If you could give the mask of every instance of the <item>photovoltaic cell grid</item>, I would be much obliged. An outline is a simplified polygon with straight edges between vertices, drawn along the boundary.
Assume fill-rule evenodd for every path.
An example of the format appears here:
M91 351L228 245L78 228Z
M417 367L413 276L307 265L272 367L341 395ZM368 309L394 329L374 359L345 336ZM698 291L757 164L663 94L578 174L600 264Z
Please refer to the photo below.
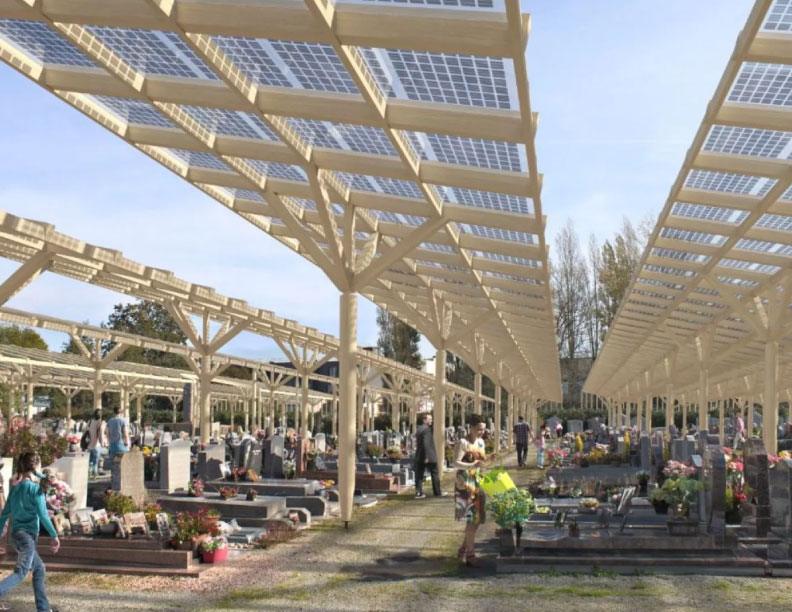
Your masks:
M260 173L271 177L302 182L307 182L307 176L302 167L271 162L265 162L260 160L244 159L247 163Z
M0 19L0 37L13 45L32 58L44 64L64 65L86 67L97 67L93 61L70 43L57 32L44 23L35 21Z
M729 94L728 99L735 102L783 106L792 106L792 66L787 65L750 62L744 62Z
M334 124L330 122L298 118L290 118L289 120L300 136L312 146L325 148L350 150L363 153L396 156L397 154L386 134L382 129L366 126L350 124Z
M779 159L789 159L792 155L792 133L786 132L718 125L713 125L702 150L714 152Z
M721 235L704 233L705 232L697 232L675 228L663 227L660 233L661 237L691 242L706 244L719 245L726 241L726 237Z
M741 239L736 243L735 248L736 249L752 251L764 253L769 253L784 256L792 256L792 245L788 245L757 240L747 239Z
M508 71L514 72L510 60L489 57L423 52L404 50L365 50L361 52L368 63L381 90L391 97L406 97L407 99L503 109L516 108L516 102L511 100L507 79ZM393 70L387 70L380 65L385 55ZM379 69L373 68L380 63Z
M191 166L201 168L219 170L231 172L232 170L226 163L216 156L209 153L192 151L180 149L171 148L163 150L178 158Z
M524 145L512 143L474 138L438 134L415 133L411 134L419 144L417 148L424 160L438 161L446 163L517 172L527 171Z
M92 96L92 99L99 103L130 124L137 124L149 126L169 128L176 128L178 127L157 109L146 102L138 100L105 96Z
M102 26L89 26L85 28L133 68L142 73L177 77L216 80L220 80L175 32L171 32L126 28L114 28Z
M270 141L280 140L264 121L254 114L240 111L192 106L184 106L181 108L210 131L223 135L254 139L262 139Z
M670 214L677 216L735 224L740 223L744 218L748 216L748 212L740 210L736 210L712 206L694 204L681 202L676 202Z
M470 9L490 9L494 7L494 0L364 0L364 2L372 2L394 4L424 5L430 7L434 6L455 7Z
M342 172L336 173L350 188L365 191L369 191L410 198L419 199L423 199L423 195L416 183L395 179Z
M775 179L713 171L692 169L685 182L685 186L690 188L729 193L757 195L764 195L776 183Z
M762 29L765 30L779 32L788 32L792 31L792 0L776 0L769 10L764 24Z
M458 226L463 233L471 234L479 237L528 244L536 244L536 236L532 234L517 231L470 224L458 224Z
M672 249L669 249L654 247L651 252L655 256L699 263L706 263L711 257L700 254L689 253Z
M445 201L480 208L522 214L532 214L533 210L531 201L525 197L486 191L473 190L469 189L445 187L442 191Z

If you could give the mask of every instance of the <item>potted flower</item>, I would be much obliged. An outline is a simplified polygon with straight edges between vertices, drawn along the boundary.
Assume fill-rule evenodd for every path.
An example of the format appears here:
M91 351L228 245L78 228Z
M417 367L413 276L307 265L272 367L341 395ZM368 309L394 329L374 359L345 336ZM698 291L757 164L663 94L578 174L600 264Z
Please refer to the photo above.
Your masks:
M161 504L156 503L147 503L144 507L144 514L147 522L149 526L152 531L157 531L158 527L157 522L157 515L163 512Z
M174 518L171 543L176 550L197 550L198 543L210 536L220 536L220 529L218 522L220 515L215 511L202 509L197 512L179 512Z
M192 497L202 497L204 493L205 486L203 481L199 478L195 477L197 478L192 479L188 485L188 495Z
M221 499L226 500L237 497L238 492L238 487L221 487L218 492Z
M516 547L519 547L519 542L522 531L522 524L529 519L535 508L535 504L531 495L527 490L515 488L492 496L487 500L487 508L493 515L497 524L500 528L498 532L499 540L499 551L501 556L510 556L514 554Z
M220 563L227 560L229 547L228 542L225 537L221 536L210 537L203 541L200 547L202 563Z
M381 446L374 444L368 444L366 448L366 453L368 457L375 459L381 458L383 454L383 450Z
M286 479L294 479L296 475L296 462L293 460L284 460L283 465L284 475Z
M67 435L66 439L68 443L68 451L71 453L77 453L80 449L80 437L76 434L72 433Z
M246 495L245 497L246 501L255 501L257 496L257 491L253 488L252 487L247 490Z
M649 472L645 471L641 471L636 474L636 478L639 486L639 495L643 496L647 496L648 481L649 483L650 476Z
M394 463L402 459L403 457L403 453L401 447L397 445L387 447L387 455L390 460Z
M116 535L118 524L118 518L111 515L104 515L95 519L95 525L98 535L112 537Z
M579 508L579 511L583 513L592 514L596 512L599 506L599 502L596 498L587 497L579 500L578 504Z
M651 501L665 501L672 515L667 524L670 535L695 535L697 531L697 524L689 519L689 509L695 503L698 492L704 488L704 484L693 478L682 476L677 478L667 478L661 487L652 492Z

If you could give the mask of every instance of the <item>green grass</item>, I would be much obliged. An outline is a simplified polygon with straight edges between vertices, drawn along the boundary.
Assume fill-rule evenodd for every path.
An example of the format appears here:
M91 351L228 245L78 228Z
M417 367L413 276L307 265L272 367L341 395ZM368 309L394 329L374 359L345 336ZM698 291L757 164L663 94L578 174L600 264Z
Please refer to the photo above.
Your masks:
M226 595L217 602L216 606L221 609L232 609L240 604L248 603L252 603L263 600L278 599L284 599L292 601L306 601L311 598L311 594L304 588L296 588L283 585L272 587L251 587L233 590Z
M718 581L720 582L715 582L708 585L708 588L714 590L726 590L732 587L730 583L723 581Z
M620 591L616 589L578 586L566 586L562 587L556 587L553 592L555 595L565 595L574 597L589 598L611 597L620 595Z

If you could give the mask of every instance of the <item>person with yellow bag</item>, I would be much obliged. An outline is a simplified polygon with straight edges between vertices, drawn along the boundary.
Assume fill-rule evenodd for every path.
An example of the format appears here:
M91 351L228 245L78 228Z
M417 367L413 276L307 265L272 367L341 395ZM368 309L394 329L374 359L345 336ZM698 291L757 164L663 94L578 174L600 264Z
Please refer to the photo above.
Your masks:
M482 477L481 470L487 460L483 436L486 430L485 420L479 415L475 414L470 417L468 435L457 440L454 451L454 466L457 470L455 484L455 520L466 522L465 535L458 552L459 562L470 566L480 566L480 561L475 555L475 537L478 526L485 521L486 496L481 486ZM496 458L498 454L492 454L490 459Z

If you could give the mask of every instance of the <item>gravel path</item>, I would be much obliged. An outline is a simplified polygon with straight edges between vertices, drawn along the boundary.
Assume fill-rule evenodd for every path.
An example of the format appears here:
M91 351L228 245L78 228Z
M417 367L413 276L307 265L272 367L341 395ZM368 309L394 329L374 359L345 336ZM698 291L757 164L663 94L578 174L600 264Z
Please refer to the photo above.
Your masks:
M720 612L775 612L792 608L792 580L648 575L627 577L601 572L597 574L538 573L529 575L497 576L490 570L459 569L454 558L463 528L452 520L453 498L429 498L417 501L404 494L370 509L358 510L349 530L337 521L327 521L291 540L266 550L249 552L195 579L148 578L94 574L51 574L47 580L51 601L65 611L100 612L123 610L169 611L263 610L364 611L420 610L433 612L464 610L488 611L523 610L556 612L584 607L587 612L612 612L640 608L676 612L711 609ZM34 611L29 583L19 587L7 601L15 612ZM532 470L511 470L518 482L524 482L537 474ZM490 523L480 530L480 541L490 537L495 526ZM451 489L452 473L444 475L445 490Z

